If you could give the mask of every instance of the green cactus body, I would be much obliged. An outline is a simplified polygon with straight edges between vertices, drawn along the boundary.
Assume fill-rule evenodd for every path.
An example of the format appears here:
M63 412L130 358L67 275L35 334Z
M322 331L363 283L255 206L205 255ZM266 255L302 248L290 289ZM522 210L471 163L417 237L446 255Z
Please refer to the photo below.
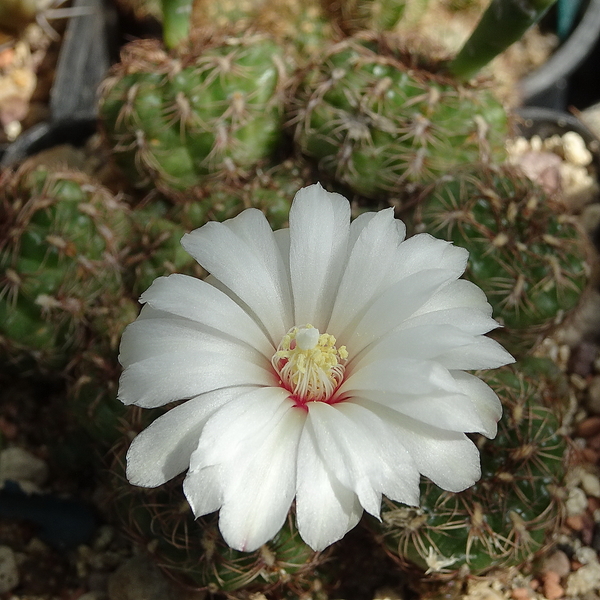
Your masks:
M272 168L257 170L244 182L233 185L226 182L215 182L180 197L169 214L172 221L179 223L188 231L200 227L209 221L222 221L234 217L246 208L256 208L264 213L272 228L276 230L287 226L292 199L301 188L315 181L309 167L300 161L287 160Z
M245 33L249 30L262 32L271 36L285 46L291 52L298 63L302 64L311 56L319 52L326 41L331 41L334 36L334 28L328 19L320 0L287 0L283 3L276 0L202 0L195 2L192 17L194 31L199 32L223 30L233 35Z
M564 208L512 167L494 168L483 166L460 171L442 178L424 193L415 215L418 230L423 230L469 250L470 254L466 277L483 289L494 309L494 315L505 327L493 334L515 355L529 350L540 336L547 333L567 313L577 306L589 278L588 241L574 218L564 212Z
M122 279L120 257L130 227L128 209L107 190L80 174L68 172L50 173L43 168L32 170L25 165L17 174L2 181L4 197L1 207L0 264L1 281L0 296L0 337L9 361L18 361L27 356L36 358L39 364L48 366L64 364L69 358L68 351L83 339L85 328L105 297L118 298L122 292Z
M308 72L298 90L291 119L295 124L295 141L304 153L318 160L319 168L364 197L377 198L388 195L404 182L425 182L454 166L490 158L501 159L505 156L504 143L508 125L505 111L489 90L463 86L425 70L417 70L409 67L380 41L367 43L357 39L349 39L331 47L323 61Z
M123 450L122 445L114 451L117 458L113 466L111 486L117 496L111 504L115 508L114 517L122 521L125 530L133 540L147 548L157 565L182 584L198 589L207 589L212 592L244 589L248 592L267 592L275 588L301 590L317 577L315 569L325 556L314 552L303 542L290 518L275 538L254 552L240 552L227 547L218 529L217 513L195 519L182 490L183 475L153 490L132 486L127 482L122 461ZM151 417L134 408L127 419L136 428L142 428L157 414L156 410Z
M331 0L326 0L326 4L329 11L341 30L349 34L355 33L362 30L377 31L391 31L399 23L406 9L407 0L346 0L342 2Z
M139 297L152 283L157 277L164 276L177 272L198 276L206 275L197 263L183 248L180 243L181 239L186 232L186 228L167 217L165 204L158 200L135 211L133 215L134 229L126 273L126 285L133 297Z
M382 538L389 552L404 565L412 565L435 577L450 576L460 569L478 576L491 569L522 565L543 550L559 523L562 515L559 489L565 472L565 453L568 445L558 430L567 407L568 388L566 379L550 360L529 358L517 365L511 365L481 375L500 397L504 411L495 440L477 439L481 452L482 477L474 486L460 493L445 492L429 481L422 482L421 508L406 507L386 500L382 512Z
M185 57L169 57L156 42L144 40L130 44L124 51L121 63L115 67L105 83L100 110L106 133L117 161L137 187L155 186L167 193L185 190L204 181L209 175L234 179L239 178L270 157L277 149L282 137L283 99L282 90L286 81L286 64L279 46L267 36L255 35L238 38L226 38L198 46Z

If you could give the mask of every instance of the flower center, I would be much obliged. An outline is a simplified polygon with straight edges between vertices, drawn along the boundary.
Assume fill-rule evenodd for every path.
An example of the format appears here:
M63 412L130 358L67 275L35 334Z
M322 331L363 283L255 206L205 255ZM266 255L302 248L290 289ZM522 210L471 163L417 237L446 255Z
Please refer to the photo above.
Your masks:
M279 375L283 386L292 393L297 403L301 405L311 401L328 401L341 383L343 378L348 353L345 346L335 347L336 341L335 336L325 333L321 334L319 330L308 324L302 327L293 327L283 338L271 360L273 366Z

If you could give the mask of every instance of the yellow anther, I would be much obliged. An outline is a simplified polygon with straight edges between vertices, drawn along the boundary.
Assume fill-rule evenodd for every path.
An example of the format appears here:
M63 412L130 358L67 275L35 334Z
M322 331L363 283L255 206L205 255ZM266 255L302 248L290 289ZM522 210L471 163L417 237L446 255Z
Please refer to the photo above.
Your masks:
M273 366L281 378L282 385L292 393L296 401L301 404L312 401L325 401L329 400L342 381L348 353L345 346L336 349L336 338L328 333L321 334L313 325L308 324L302 327L293 327L283 338L272 358Z

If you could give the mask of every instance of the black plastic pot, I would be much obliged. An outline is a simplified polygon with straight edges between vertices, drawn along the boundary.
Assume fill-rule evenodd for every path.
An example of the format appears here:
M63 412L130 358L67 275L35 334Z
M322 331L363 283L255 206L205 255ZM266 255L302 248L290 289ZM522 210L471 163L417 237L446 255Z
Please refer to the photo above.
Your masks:
M544 65L523 79L519 84L523 105L545 107L560 110L566 110L568 102L568 91L569 81L572 76L596 48L600 35L600 0L590 0L577 26L567 39ZM600 85L597 92L600 98Z
M76 146L82 145L96 129L97 101L97 89L110 65L109 41L115 24L105 0L74 0L73 6L82 13L77 16L71 17L65 33L50 99L50 120L36 125L22 133L17 140L6 148L0 157L0 166L5 167L20 162L25 158L40 151L66 142Z

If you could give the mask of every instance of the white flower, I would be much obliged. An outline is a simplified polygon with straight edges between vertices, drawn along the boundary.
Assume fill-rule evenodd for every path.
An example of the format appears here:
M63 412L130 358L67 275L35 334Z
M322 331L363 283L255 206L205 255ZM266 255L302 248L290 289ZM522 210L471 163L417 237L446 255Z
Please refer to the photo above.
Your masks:
M404 241L405 225L394 218L392 209L363 214L351 223L349 201L316 185L298 191L290 212L290 228L273 233L261 211L249 209L225 223L212 222L184 236L182 246L212 275L204 281L179 274L158 278L140 299L144 306L138 319L123 334L120 359L124 367L118 397L125 403L153 409L176 400L188 400L167 412L134 439L127 456L127 476L132 484L155 488L188 469L183 490L196 516L220 510L219 526L226 542L237 550L252 551L273 537L282 526L294 499L299 534L316 551L343 537L359 520L364 510L378 517L382 495L409 505L419 504L419 479L421 473L446 490L458 492L474 484L480 476L479 452L464 432L478 432L493 438L502 409L498 398L484 382L463 370L499 367L514 360L500 345L483 335L497 326L482 290L460 278L467 263L467 251L422 233Z

